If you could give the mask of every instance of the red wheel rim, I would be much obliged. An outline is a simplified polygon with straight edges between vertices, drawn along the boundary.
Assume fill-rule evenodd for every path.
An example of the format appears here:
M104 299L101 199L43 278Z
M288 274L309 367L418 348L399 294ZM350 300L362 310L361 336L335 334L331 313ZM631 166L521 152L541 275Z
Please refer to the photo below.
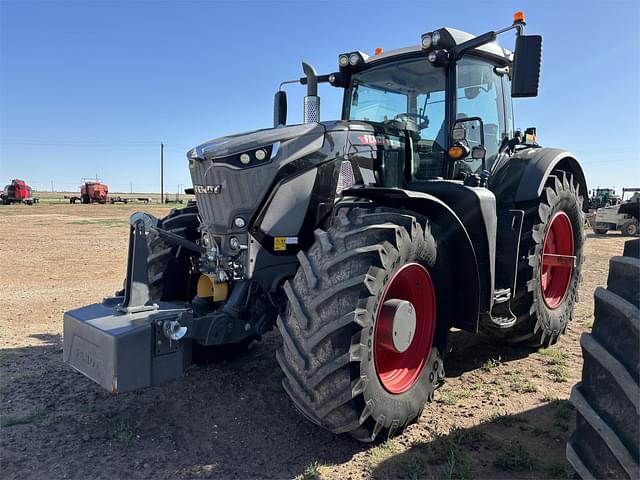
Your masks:
M568 290L575 261L573 231L571 222L566 213L561 211L556 213L552 218L544 238L543 253L540 268L540 280L544 303L551 309L556 309L563 303Z
M436 300L434 286L428 271L421 265L414 263L410 263L399 269L393 276L386 287L377 314L374 335L374 362L377 375L384 388L391 393L397 394L407 391L415 384L429 356L435 332ZM407 349L401 352L390 347L383 337L385 333L393 330L390 324L394 320L382 306L389 300L403 300L411 303L415 312L415 331Z

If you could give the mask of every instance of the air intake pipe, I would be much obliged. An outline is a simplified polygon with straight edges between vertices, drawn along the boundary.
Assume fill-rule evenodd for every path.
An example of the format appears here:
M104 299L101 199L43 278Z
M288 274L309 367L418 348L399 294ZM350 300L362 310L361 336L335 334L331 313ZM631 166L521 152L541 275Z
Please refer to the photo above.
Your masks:
M303 113L304 123L312 123L320 121L320 98L318 95L318 82L317 73L314 68L314 67L302 61L303 70L306 78L307 90L307 95L304 99L304 106Z

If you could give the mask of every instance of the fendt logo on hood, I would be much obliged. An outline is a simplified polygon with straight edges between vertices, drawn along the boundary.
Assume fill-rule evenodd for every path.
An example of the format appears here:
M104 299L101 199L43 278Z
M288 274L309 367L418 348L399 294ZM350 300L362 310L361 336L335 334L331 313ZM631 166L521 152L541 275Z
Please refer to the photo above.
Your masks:
M195 193L206 194L220 194L222 191L223 186L222 184L214 185L195 185L194 183L194 191Z
M366 145L377 145L390 146L396 148L400 146L400 142L397 138L384 135L380 134L377 135L369 134L357 136L359 143Z

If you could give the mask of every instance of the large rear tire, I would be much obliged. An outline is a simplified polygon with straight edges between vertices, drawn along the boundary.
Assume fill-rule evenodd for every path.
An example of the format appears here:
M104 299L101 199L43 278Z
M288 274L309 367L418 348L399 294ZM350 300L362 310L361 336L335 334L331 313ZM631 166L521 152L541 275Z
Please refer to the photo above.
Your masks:
M607 289L599 288L595 291L595 316L592 333L584 333L581 338L584 361L582 380L572 389L571 400L576 408L576 428L567 445L567 458L582 478L640 478L640 350L640 286L638 282L640 275L640 239L626 241L624 256L611 258Z
M520 250L524 254L519 261L516 293L511 303L512 312L517 316L513 326L503 329L488 325L486 329L491 334L508 342L547 347L555 343L566 328L573 315L574 306L578 299L578 289L584 257L584 217L579 187L571 173L554 170L547 181L539 200L526 208Z
M311 421L335 433L348 433L360 441L369 441L394 435L419 418L426 402L432 400L436 383L444 377L443 362L441 357L444 321L436 326L436 315L445 315L447 293L446 276L439 270L443 260L436 256L436 243L427 222L421 223L415 216L397 211L354 208L338 217L327 231L315 230L316 241L308 251L299 253L300 266L294 279L284 286L289 302L285 313L277 321L284 345L277 351L277 359L285 375L283 386L299 410Z

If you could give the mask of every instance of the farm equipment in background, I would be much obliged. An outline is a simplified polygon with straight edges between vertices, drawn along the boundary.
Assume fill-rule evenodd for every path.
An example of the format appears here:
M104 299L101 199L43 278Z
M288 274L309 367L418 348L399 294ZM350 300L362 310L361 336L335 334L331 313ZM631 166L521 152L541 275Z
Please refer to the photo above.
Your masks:
M80 188L80 196L66 196L63 198L69 199L71 204L75 204L78 201L83 204L91 204L95 203L104 204L108 202L108 187L107 185L96 180L84 181Z
M9 205L15 203L20 203L30 205L38 202L38 199L33 197L31 187L28 186L25 181L18 179L13 179L10 184L6 185L0 195L0 203L4 205Z
M601 188L599 187L591 191L589 201L589 209L593 210L597 210L599 208L615 205L621 203L621 197L615 193L615 188Z
M594 216L590 217L589 221L595 234L605 234L609 231L621 231L624 235L633 236L640 232L638 221L632 214L633 208L637 209L640 204L640 188L623 188L622 196L619 203L597 209ZM625 200L626 193L632 193L631 197Z
M129 255L124 289L101 302L64 313L64 361L115 394L179 378L195 359L241 350L276 326L284 339L276 357L284 375L283 386L298 410L309 420L335 433L349 433L362 442L391 437L418 419L443 377L449 330L453 327L475 333L482 331L502 341L547 347L557 341L572 317L584 256L583 211L588 205L588 191L582 167L570 152L536 144L534 127L522 134L513 129L512 98L538 95L542 37L523 34L525 16L518 11L511 26L477 36L445 27L422 35L418 46L368 56L358 50L340 54L336 72L319 76L311 65L303 63L304 78L284 82L306 85L303 125L286 126L286 93L275 93L274 128L214 139L186 152L196 200L160 219L139 211L130 217ZM319 83L344 89L342 120L320 121ZM495 44L497 34L516 30L515 54Z

